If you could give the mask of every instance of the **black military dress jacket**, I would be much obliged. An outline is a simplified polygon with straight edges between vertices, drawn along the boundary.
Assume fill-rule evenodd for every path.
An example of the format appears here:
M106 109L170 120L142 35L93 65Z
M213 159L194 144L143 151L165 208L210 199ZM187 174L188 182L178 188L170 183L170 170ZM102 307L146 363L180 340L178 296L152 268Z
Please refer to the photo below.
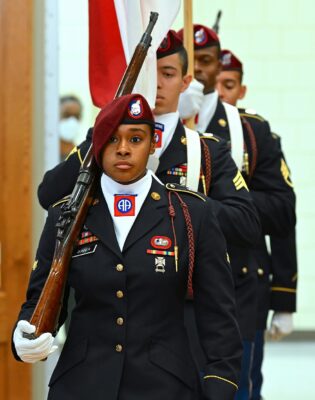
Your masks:
M266 235L273 235L279 237L286 237L294 228L296 222L295 207L295 196L288 169L286 165L280 144L275 135L271 133L269 123L260 116L256 114L251 114L247 113L241 109L240 114L250 125L255 136L257 149L256 154L257 160L253 175L248 181L249 188L259 214L262 228L262 233ZM250 165L253 160L253 149L249 139L248 130L244 127L244 138L248 152Z
M255 136L256 156L255 168L252 177L248 177L245 171L243 173L244 177L248 184L249 189L260 217L263 234L284 237L294 228L296 220L295 211L295 196L292 186L288 185L283 168L283 155L277 141L272 134L268 122L258 115L246 113L244 109L240 109L240 116L244 118L250 125ZM219 99L217 107L213 117L206 130L213 133L229 142L230 138L229 127L224 107ZM249 166L254 162L254 153L248 130L243 122L244 140L249 158Z
M259 263L258 276L258 302L257 327L260 331L266 329L267 318L269 309L279 312L296 312L297 274L297 262L296 239L294 228L287 237L280 237L273 235L270 236L270 249L267 250L266 242L263 236L256 248L255 253ZM293 188L289 169L287 166L284 156L282 155L282 170L283 176L288 186ZM281 140L278 135L272 133L272 136L282 154Z
M254 249L261 249L263 235L272 235L285 238L294 227L296 222L295 211L295 197L294 192L286 180L282 153L270 130L269 123L255 113L249 113L243 109L239 109L242 120L245 147L248 158L248 171L245 167L242 173L247 183L259 215L263 234ZM253 294L248 292L253 290L253 284L245 286L245 280L252 280L256 279L257 291L264 291L269 278L262 268L261 259L255 250L241 248L233 245L229 250L232 266L236 265L235 271L238 275L236 280L237 292L237 300L240 316L239 320L244 338L253 339L253 325L251 321L255 321L256 311L252 318L248 319L248 314L246 310L253 301ZM227 117L222 102L218 100L216 110L206 130L213 133L229 142L231 137ZM249 133L248 125L253 134L253 138ZM261 314L261 305L259 305L259 314ZM251 177L249 172L253 166ZM260 295L255 299L260 301ZM246 263L246 256L249 262Z
M184 324L184 307L187 289L188 263L187 231L180 204L173 193L173 203L175 210L175 227L179 249L179 265L176 273L174 257L150 254L146 251L152 249L152 238L159 236L171 238L171 252L174 244L168 208L168 192L165 187L153 179L152 186L121 251L117 242L111 217L101 190L97 191L96 200L89 210L81 236L91 240L82 240L74 250L67 284L75 290L76 305L72 313L69 332L61 355L50 381L49 400L162 400L191 400L195 399L230 400L234 398L240 368L241 350L239 331L235 318L235 308L231 269L227 261L225 240L214 215L212 201L199 194L192 194L182 187L179 193L188 206L192 220L195 249L195 263L193 277L194 301L201 341L207 360L203 378L203 394L201 393L199 372L194 365ZM38 299L51 265L56 234L55 226L60 213L60 204L49 209L47 221L41 237L36 257L36 267L31 274L26 300L17 319L29 319ZM65 320L66 299L65 295L60 324Z
M296 242L296 235L295 230L290 233L288 237L284 238L270 237L271 251L271 269L272 275L270 308L275 311L282 312L296 312L296 298L298 274Z
M267 248L265 239L262 237L257 247L254 251L259 264L258 275L258 287L257 291L258 297L257 330L265 330L267 326L267 319L269 310L273 310L277 312L287 312L292 313L296 311L297 278L298 279L295 229L286 237L280 237L270 236L270 254Z

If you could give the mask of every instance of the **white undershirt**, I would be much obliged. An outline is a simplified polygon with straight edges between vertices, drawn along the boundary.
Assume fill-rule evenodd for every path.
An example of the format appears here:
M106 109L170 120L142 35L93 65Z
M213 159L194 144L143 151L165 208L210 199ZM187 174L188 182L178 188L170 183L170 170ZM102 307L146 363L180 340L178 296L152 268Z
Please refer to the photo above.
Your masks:
M198 117L197 130L200 132L204 133L213 117L217 106L219 96L217 91L214 91L214 92L204 95L204 98L203 103L199 112Z
M101 179L101 188L112 218L117 239L120 249L122 250L126 239L141 209L145 199L147 196L152 184L152 176L151 172L147 171L146 175L138 181L128 185L121 184L115 181L103 173ZM114 207L115 195L136 195L135 202L135 216L115 216Z

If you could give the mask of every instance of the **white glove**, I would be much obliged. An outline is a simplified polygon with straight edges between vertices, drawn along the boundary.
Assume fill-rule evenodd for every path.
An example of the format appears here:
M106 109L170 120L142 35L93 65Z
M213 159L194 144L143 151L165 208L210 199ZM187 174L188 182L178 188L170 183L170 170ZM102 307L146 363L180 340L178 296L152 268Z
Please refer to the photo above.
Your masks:
M285 336L289 335L293 330L293 317L292 313L286 312L274 312L268 333L268 337L272 340L280 340Z
M21 360L25 362L32 363L45 359L48 355L54 352L59 346L53 346L54 339L51 333L44 333L34 340L23 337L23 333L31 334L35 332L36 327L28 322L29 321L21 320L18 323L13 335L13 339L16 351Z
M180 118L184 119L188 119L198 114L201 108L203 102L204 96L203 92L204 88L204 85L195 79L193 79L188 88L184 92L180 94L178 107Z

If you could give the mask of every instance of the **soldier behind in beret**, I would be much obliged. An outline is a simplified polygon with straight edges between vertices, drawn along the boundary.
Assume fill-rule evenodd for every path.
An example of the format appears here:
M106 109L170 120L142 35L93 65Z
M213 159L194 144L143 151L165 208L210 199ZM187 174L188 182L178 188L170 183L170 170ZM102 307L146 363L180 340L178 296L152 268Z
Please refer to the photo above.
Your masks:
M295 226L295 196L288 178L287 168L278 145L272 135L268 122L239 112L236 107L221 101L215 87L216 82L222 67L220 40L216 33L206 26L195 24L194 29L194 67L195 77L199 82L199 86L195 86L193 92L190 87L181 95L179 110L181 115L182 105L187 112L190 104L196 104L195 98L202 95L203 99L197 115L197 128L211 132L228 141L233 158L240 169L249 189L260 217L263 234L281 236L286 237ZM261 269L255 251L251 251L247 264L244 263L243 250L239 247L231 257L231 261L236 263L239 267L236 277L238 313L242 316L238 318L240 325L244 346L243 361L243 369L246 383L237 394L237 399L248 399L251 387L249 378L256 328L257 309L247 288L242 285L242 278L250 276L258 282L258 273ZM252 312L251 317L245 310L252 304ZM200 95L196 95L201 83L203 85ZM183 30L178 33L183 36ZM188 118L192 115L184 115Z
M66 306L69 287L74 288L76 304L71 316L69 332L59 360L50 380L49 400L89 399L99 400L162 399L169 400L182 399L232 400L236 392L241 358L241 342L236 318L231 269L227 259L226 243L215 216L212 203L207 197L175 184L163 185L146 167L149 155L154 152L155 143L153 115L146 100L140 95L135 94L120 97L102 109L95 121L93 140L93 153L98 164L103 171L95 196L73 252L58 326L62 325L66 317ZM61 212L61 205L66 199L49 208L47 220L40 241L27 292L27 298L22 307L13 335L12 347L16 359L30 363L45 359L54 350L52 334L46 332L33 341L23 337L23 332L32 333L36 328L28 323L50 270L56 237L56 223ZM187 290L193 292L200 338L207 359L201 388L199 372L194 363L184 324L184 307Z
M278 340L291 333L293 329L293 320L292 315L296 310L297 266L295 231L291 231L288 237L282 238L270 235L270 246L271 254L268 253L265 240L262 238L256 254L259 261L258 280L258 305L257 328L255 338L253 362L251 375L252 389L251 400L260 400L263 379L262 370L264 339L268 313L269 309L274 310L267 336L274 340ZM243 65L239 58L229 50L221 50L222 69L217 79L216 88L221 100L236 106L238 101L244 98L247 89L243 82ZM255 118L261 121L265 120L252 109L240 109L240 113L248 118ZM273 137L281 151L281 138L273 133Z
M223 49L220 56L221 60L221 65L222 67L219 74L216 79L216 84L215 86L219 96L220 100L237 107L238 100L242 100L245 96L247 91L247 86L243 82L243 76L244 74L243 65L239 58L233 53L229 50Z

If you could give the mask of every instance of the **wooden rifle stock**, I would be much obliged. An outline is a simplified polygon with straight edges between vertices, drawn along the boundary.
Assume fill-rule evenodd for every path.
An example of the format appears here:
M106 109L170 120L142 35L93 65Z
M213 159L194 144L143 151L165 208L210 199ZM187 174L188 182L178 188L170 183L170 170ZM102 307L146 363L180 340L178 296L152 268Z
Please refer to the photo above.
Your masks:
M94 159L91 145L86 155L73 191L68 201L61 206L61 215L57 224L57 235L54 255L50 271L30 321L30 323L36 327L35 334L23 334L29 338L35 338L43 333L48 332L55 333L61 309L68 272L73 249L86 217L89 208L92 203L96 185L100 178L101 172ZM132 58L125 72L115 96L115 98L131 93L138 77L152 39L151 34L158 17L158 13L151 12L150 21L147 28L135 50Z

